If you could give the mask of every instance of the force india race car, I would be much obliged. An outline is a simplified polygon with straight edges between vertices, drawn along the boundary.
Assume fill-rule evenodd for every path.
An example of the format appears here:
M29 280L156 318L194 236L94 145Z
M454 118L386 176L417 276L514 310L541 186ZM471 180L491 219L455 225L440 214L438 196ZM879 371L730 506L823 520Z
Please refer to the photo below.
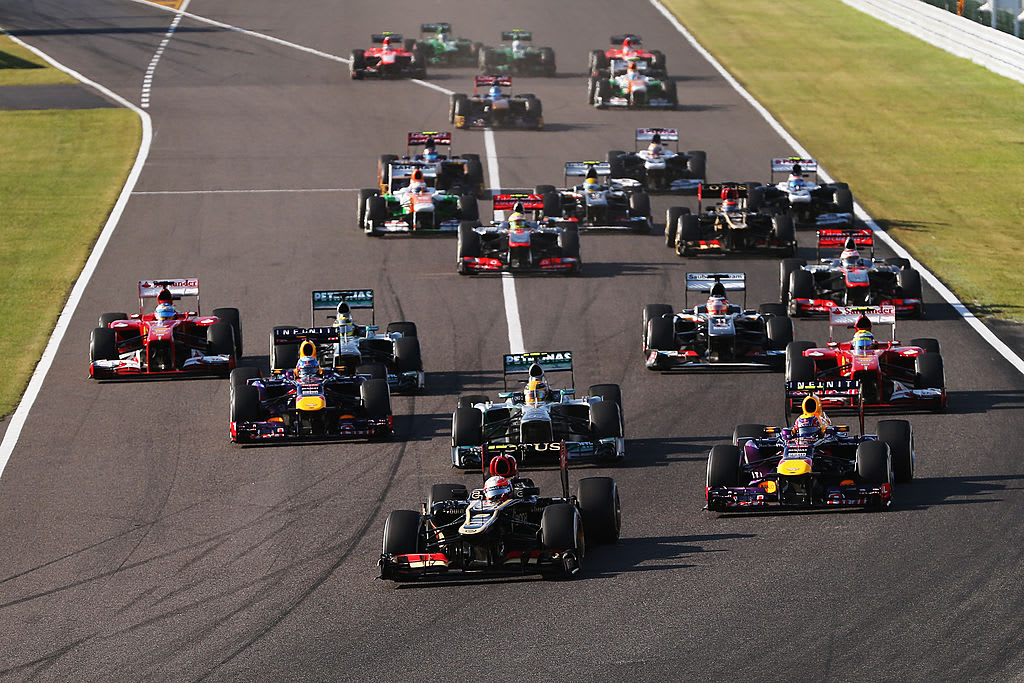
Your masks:
M588 80L588 103L596 107L674 109L678 103L677 87L675 81L668 80L662 76L654 76L643 61L624 61L616 59L611 61L608 68L595 71Z
M407 153L403 156L385 154L380 156L378 162L378 186L382 195L408 187L415 169L421 170L424 181L431 187L456 195L470 194L480 197L484 189L483 173L479 155L473 154L453 155L450 151L452 141L450 132L444 131L408 132L407 139ZM365 207L366 198L375 194L373 190L362 190L360 196L360 206ZM412 154L413 147L423 147L422 153ZM449 149L449 154L439 154L441 147Z
M457 128L524 128L540 130L543 126L542 106L541 101L532 94L513 95L501 91L502 87L511 88L511 78L507 76L499 76L487 75L474 77L475 88L472 97L459 93L452 94L450 99L449 120ZM481 87L489 89L483 93L478 92Z
M359 194L358 221L366 235L375 236L397 233L412 234L432 234L457 231L462 221L476 222L480 219L477 199L473 194L457 195L430 186L427 182L427 175L433 170L412 166L408 184L380 195L377 190L361 190ZM393 181L403 178L408 169L401 164L391 163L389 174Z
M653 370L700 370L733 369L781 371L784 367L785 349L793 339L793 325L781 303L762 304L757 311L745 308L745 273L686 273L685 291L688 298L690 290L708 294L707 302L676 314L668 304L647 304L643 312L643 347L647 368ZM744 291L744 307L731 303L726 298L728 292Z
M317 358L317 342L323 341L321 334L326 328L274 328L274 347L295 343L299 345L299 359L295 367L263 377L257 368L245 367L234 369L230 376L230 439L237 443L265 443L289 440L324 440L358 438L387 438L393 433L393 417L387 380L367 374L344 374L329 367L321 367Z
M610 178L611 168L608 163L593 161L565 162L565 182L567 186L570 178L584 178L584 183L559 190L549 185L536 186L535 192L543 197L543 214L550 218L563 218L575 221L581 228L630 230L640 233L649 233L652 226L651 219L650 198L639 182L631 178Z
M501 32L502 44L496 47L482 47L479 51L479 69L482 74L500 74L546 76L554 76L556 72L555 53L551 47L532 47L532 32L518 30Z
M833 424L825 414L816 398L811 394L803 402L804 413L793 428L745 424L736 427L732 444L714 446L708 456L706 490L707 509L719 512L746 512L759 509L834 507L855 506L878 510L890 509L893 503L894 484L912 481L916 454L911 424L904 420L881 420L875 434L850 435L848 426Z
M894 307L898 315L906 317L922 317L924 310L920 275L904 258L873 259L873 232L869 229L821 229L817 234L819 262L808 266L803 259L786 258L780 263L780 298L792 316L828 314L836 305L851 306L871 306L886 305ZM821 249L844 247L838 258L820 258ZM858 250L861 246L870 249L869 258L862 258Z
M745 184L727 182L712 184L702 183L698 189L698 200L721 198L721 202L707 205L705 213L692 214L684 207L673 207L669 209L666 231L666 245L675 247L676 254L682 257L709 254L726 254L758 251L789 256L796 252L797 244L792 219L787 215L770 216L752 210L747 206L748 188Z
M789 157L771 159L771 184L757 187L752 193L751 202L755 210L762 210L771 213L784 213L792 216L796 228L853 227L853 197L846 183L818 184L817 171L818 167L816 159ZM776 183L776 174L788 174L788 180ZM813 182L805 179L808 172L815 174Z
M549 462L562 448L561 442L565 442L569 458L614 463L621 462L625 455L624 425L620 387L616 384L590 385L588 397L575 398L571 351L510 354L504 356L505 391L499 394L500 403L493 402L484 395L461 396L452 420L452 465L460 469L479 466L485 446L510 444L520 463ZM547 372L569 372L571 380L569 388L553 389L547 384ZM527 375L525 390L508 391L509 376Z
M689 195L696 194L700 184L705 181L706 169L706 152L699 150L689 151L684 154L678 152L678 130L674 128L636 128L635 151L629 154L621 150L610 150L607 155L611 177L616 178L632 178L640 182L648 192L672 192ZM675 143L675 150L662 145L670 142ZM640 142L651 143L644 149L640 149Z
M602 543L615 543L619 536L622 519L616 482L610 477L588 477L580 480L575 496L569 494L567 449L562 445L559 458L562 488L561 497L541 497L539 489L530 478L520 476L514 457L502 455L503 449L496 449L497 454L483 469L485 479L483 487L469 491L464 484L435 484L420 511L397 510L390 513L384 527L382 554L379 561L381 579L407 581L457 570L468 572L510 572L520 574L536 572L558 576L574 576L581 571L586 549Z
M554 219L530 220L524 218L504 220L496 218L488 227L471 222L460 223L457 247L457 270L460 275L479 274L516 273L577 275L582 268L578 224L573 221L563 221ZM494 213L512 211L512 217L531 211L535 216L543 210L544 200L540 195L504 194L494 196Z
M198 279L193 278L163 279L138 282L139 313L109 312L101 315L90 339L90 376L95 379L119 379L179 375L228 374L242 356L242 335L238 308L217 308L208 317L200 314ZM185 297L195 297L195 310L178 312L172 303ZM144 312L146 299L156 299L158 303L153 313Z
M860 404L866 409L943 410L946 404L946 396L943 363L937 340L930 338L911 339L909 346L896 340L896 316L893 306L876 307L834 307L830 313L830 340L824 348L810 341L794 341L786 348L786 378L788 382L803 383L815 381L848 380L858 383L859 395L852 396L844 392L825 388L818 394L825 407L852 408ZM885 342L875 340L871 324L891 325L892 340ZM839 342L832 339L832 330L837 327L856 329L852 342ZM787 396L790 411L799 407L800 393Z
M451 38L452 26L449 22L434 22L420 25L420 38L417 44L421 47L423 53L431 64L436 64L450 66L473 66L477 64L481 43L462 38Z
M639 35L631 34L610 36L610 47L603 51L594 49L589 55L589 68L591 73L608 69L612 61L629 61L636 62L641 70L653 76L667 76L666 60L664 54L657 50L647 50L642 47L642 39Z
M386 32L379 34L373 34L370 41L379 46L367 50L357 49L351 51L350 75L352 79L359 80L370 77L385 78L426 78L426 57L420 46L414 44L407 47L403 45L403 36L397 33Z

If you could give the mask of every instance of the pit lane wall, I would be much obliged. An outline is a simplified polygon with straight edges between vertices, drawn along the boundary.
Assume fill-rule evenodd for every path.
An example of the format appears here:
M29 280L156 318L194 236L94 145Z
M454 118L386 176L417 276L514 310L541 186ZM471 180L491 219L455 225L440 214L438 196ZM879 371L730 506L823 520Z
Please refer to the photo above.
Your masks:
M919 0L841 0L846 4L881 20L896 28L955 55L967 59L1003 76L1024 84L1024 41L1004 32L982 25Z

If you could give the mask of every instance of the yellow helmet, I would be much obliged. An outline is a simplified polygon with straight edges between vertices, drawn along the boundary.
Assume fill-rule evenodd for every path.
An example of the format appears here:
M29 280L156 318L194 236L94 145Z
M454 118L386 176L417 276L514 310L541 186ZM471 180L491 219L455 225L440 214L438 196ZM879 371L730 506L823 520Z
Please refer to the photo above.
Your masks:
M540 378L531 378L527 384L524 394L527 405L536 406L546 402L549 394L549 390L545 382Z

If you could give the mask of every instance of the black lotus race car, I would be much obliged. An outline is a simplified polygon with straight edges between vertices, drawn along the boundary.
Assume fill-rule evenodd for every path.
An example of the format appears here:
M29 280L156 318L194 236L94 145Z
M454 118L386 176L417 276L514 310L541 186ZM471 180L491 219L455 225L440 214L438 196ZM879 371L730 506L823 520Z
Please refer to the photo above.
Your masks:
M484 74L501 74L543 76L554 76L556 72L555 53L551 47L533 47L532 42L532 32L517 30L501 32L502 45L494 47L480 47L478 61L480 72Z
M586 549L602 543L615 543L620 536L621 518L618 489L614 480L608 477L588 477L580 480L575 496L569 493L567 452L563 445L560 457L562 491L559 497L543 497L531 478L519 477L514 458L501 455L508 449L496 448L483 467L484 476L491 475L482 488L469 491L464 484L434 484L421 510L397 510L390 513L384 527L382 554L379 561L381 579L407 581L451 572L538 573L554 576L575 576L582 570Z
M748 187L743 184L728 182L712 184L701 184L698 190L698 200L721 199L718 203L707 205L704 213L692 214L684 207L674 207L669 210L670 219L666 226L666 244L674 247L677 254L682 257L710 254L726 254L750 252L764 252L786 256L795 255L797 244L792 219L787 215L770 216L750 210L747 205Z
M502 87L511 88L511 78L507 76L488 76L475 76L475 87L473 95L469 96L461 93L452 94L450 99L449 120L457 128L520 128L540 130L543 126L542 105L540 100L533 94L514 95L501 91ZM479 88L487 88L486 92L480 92Z
M678 128L637 128L635 136L635 150L630 153L619 150L610 150L607 154L611 178L632 178L641 183L648 192L671 192L686 195L696 194L699 187L705 180L706 170L706 152L698 149L684 153L678 151ZM650 143L645 149L640 149L640 143ZM675 143L674 150L664 143Z

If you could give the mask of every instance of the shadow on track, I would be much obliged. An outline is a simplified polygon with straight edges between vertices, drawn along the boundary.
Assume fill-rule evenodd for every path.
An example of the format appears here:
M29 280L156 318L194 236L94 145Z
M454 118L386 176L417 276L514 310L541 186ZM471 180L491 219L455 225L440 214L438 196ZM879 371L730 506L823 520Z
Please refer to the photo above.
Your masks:
M727 552L723 549L708 548L705 544L728 540L754 538L756 534L712 534L708 535L622 538L614 547L606 550L603 546L588 554L585 559L583 578L605 579L632 572L661 571L690 568L696 565L677 561L695 553ZM655 561L650 565L642 564L650 561Z

